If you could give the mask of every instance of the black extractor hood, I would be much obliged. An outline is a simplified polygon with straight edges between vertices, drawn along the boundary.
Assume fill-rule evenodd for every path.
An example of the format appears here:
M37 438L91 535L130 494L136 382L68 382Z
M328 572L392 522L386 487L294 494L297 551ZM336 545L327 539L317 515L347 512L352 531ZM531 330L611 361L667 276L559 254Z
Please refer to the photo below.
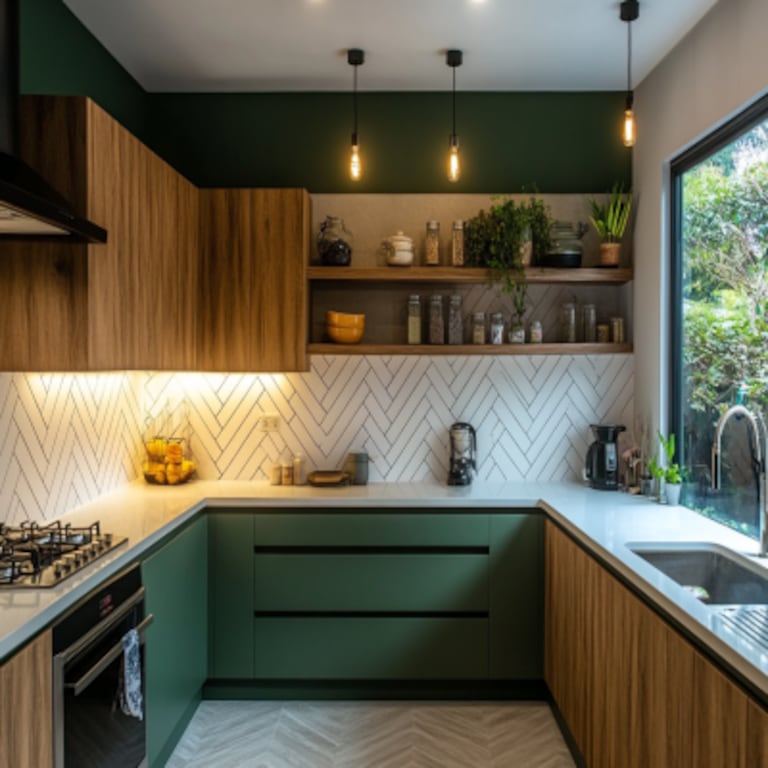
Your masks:
M43 179L18 158L19 111L19 0L0 0L0 238L59 238L82 242L106 243L107 232L97 225L76 215L69 204Z

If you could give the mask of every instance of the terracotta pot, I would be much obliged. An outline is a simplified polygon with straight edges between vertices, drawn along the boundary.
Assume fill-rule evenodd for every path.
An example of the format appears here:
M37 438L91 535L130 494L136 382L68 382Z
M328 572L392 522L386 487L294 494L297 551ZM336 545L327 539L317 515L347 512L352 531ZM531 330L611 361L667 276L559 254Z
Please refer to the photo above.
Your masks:
M600 243L600 262L602 266L618 266L620 259L621 243Z

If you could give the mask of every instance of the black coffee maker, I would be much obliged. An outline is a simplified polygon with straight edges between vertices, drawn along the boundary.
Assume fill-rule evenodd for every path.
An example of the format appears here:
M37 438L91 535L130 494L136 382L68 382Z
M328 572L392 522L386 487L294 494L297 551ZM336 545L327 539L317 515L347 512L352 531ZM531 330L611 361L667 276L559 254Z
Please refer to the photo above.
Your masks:
M617 442L619 433L625 431L625 425L598 425L592 424L591 428L596 440L589 447L586 458L585 469L585 478L589 481L591 488L603 490L617 490L619 486L619 467Z
M477 470L476 455L477 446L475 429L468 423L459 422L453 424L450 428L450 464L447 484L453 486L465 486L471 484L473 471Z

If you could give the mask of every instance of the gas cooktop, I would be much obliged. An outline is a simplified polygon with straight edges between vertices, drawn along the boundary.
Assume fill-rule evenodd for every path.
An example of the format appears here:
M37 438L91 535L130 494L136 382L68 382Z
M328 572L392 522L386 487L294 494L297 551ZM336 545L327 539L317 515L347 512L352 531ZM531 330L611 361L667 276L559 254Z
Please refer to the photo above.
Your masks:
M25 522L18 526L6 526L0 523L0 588L44 588L56 586L67 578L127 541L126 537L117 537L110 533L101 533L99 521L87 526L78 527L58 522L43 525Z

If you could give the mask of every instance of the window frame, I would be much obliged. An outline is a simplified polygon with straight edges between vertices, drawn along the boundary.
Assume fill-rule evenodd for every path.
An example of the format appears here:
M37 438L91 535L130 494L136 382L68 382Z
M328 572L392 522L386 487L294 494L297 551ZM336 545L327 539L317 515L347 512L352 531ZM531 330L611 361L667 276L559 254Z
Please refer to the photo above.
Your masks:
M688 171L733 142L753 128L768 119L768 92L750 104L740 112L724 122L672 159L669 165L670 191L669 214L669 290L669 314L668 403L668 432L678 435L676 460L683 467L685 461L684 442L683 366L683 304L682 253L682 176Z

